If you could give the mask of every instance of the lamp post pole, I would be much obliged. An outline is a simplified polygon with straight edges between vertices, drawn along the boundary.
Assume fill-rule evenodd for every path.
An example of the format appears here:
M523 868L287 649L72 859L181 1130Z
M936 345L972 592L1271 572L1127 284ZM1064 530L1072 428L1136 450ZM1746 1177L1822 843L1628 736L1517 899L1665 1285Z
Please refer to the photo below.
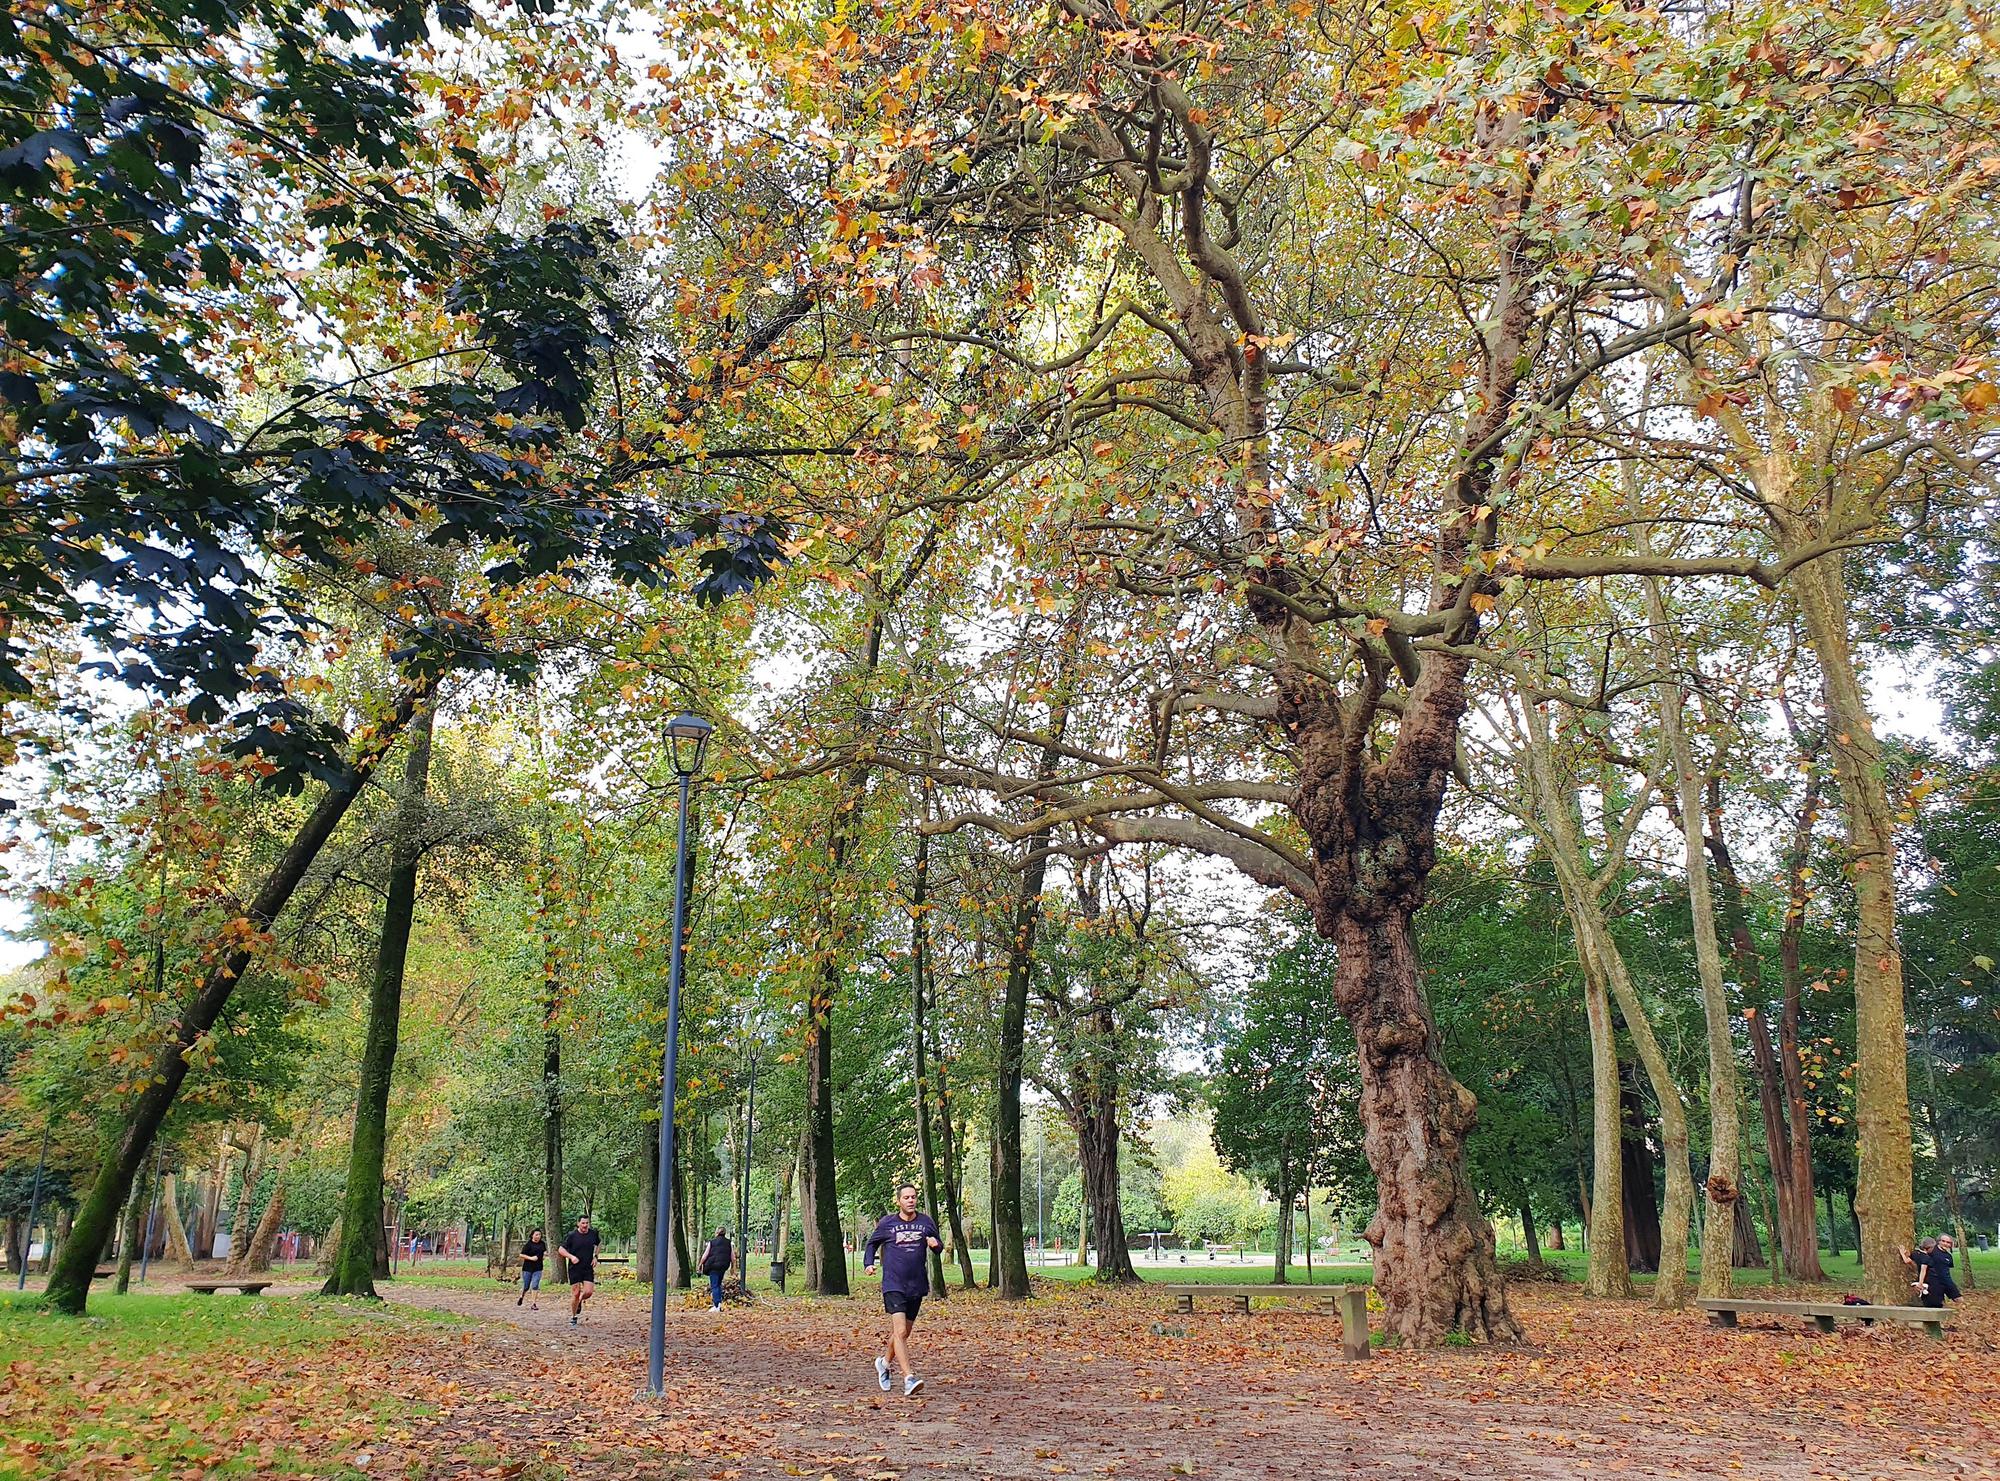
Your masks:
M679 786L673 935L671 939L667 1027L663 1059L662 1108L655 1216L653 1282L647 1392L656 1397L664 1394L664 1342L669 1215L674 1161L674 1111L677 1089L678 1024L688 906L688 827L691 787L711 725L697 717L683 714L669 725ZM682 742L691 746L691 755L682 753Z
M52 1130L52 1120L45 1121L45 1129L33 1182L27 1223L23 1238L21 1266L17 1276L17 1291L24 1289L30 1259L28 1253L32 1244L35 1221L37 1217L46 1161ZM45 1243L45 1255L53 1245L53 1234Z

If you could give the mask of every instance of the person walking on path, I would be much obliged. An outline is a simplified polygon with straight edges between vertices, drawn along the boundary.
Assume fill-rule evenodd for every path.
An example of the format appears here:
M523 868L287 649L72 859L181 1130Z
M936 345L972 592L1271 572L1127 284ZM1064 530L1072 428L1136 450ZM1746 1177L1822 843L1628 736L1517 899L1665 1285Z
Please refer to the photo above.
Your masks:
M914 1374L909 1357L909 1336L925 1296L929 1293L927 1251L942 1248L938 1228L931 1216L917 1210L918 1192L914 1184L904 1182L897 1191L897 1210L883 1217L865 1243L863 1271L873 1270L877 1249L882 1251L882 1297L889 1328L888 1345L874 1361L880 1389L892 1389L891 1366L901 1369L904 1396L916 1394L924 1380Z
M594 1265L600 1238L587 1216L579 1216L575 1227L564 1239L558 1251L567 1263L572 1295L570 1324L577 1327L584 1303L594 1294Z
M734 1263L733 1249L725 1228L719 1227L706 1249L699 1269L708 1278L712 1312L722 1312L723 1278Z
M1963 1299L1952 1275L1954 1238L1948 1235L1938 1236L1932 1248L1921 1248L1914 1254L1899 1246L1898 1252L1906 1262L1915 1268L1918 1276L1913 1288L1923 1306L1941 1310L1947 1298L1955 1301Z
M530 1310L539 1310L539 1291L547 1248L541 1228L531 1230L521 1249L521 1292L517 1299L517 1308L531 1293L534 1298Z

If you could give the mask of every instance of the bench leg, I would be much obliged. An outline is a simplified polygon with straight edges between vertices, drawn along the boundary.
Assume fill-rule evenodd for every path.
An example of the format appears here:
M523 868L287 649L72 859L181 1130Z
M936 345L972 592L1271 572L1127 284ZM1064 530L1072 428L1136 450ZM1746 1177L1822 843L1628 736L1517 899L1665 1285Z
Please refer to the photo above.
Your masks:
M1250 1298L1246 1295L1237 1295L1230 1298L1234 1301L1236 1310L1240 1314L1248 1315L1250 1311Z
M205 1296L212 1296L216 1293L214 1289L192 1288L196 1294L201 1294Z
M1922 1324L1928 1336L1939 1341L1945 1340L1944 1325L1942 1321L1931 1321Z
M1183 1293L1176 1296L1174 1309L1176 1313L1185 1314L1192 1314L1194 1310L1193 1295Z
M1831 1316L1815 1314L1813 1318L1816 1329L1821 1333L1832 1334L1835 1330L1835 1318Z
M1726 1328L1736 1328L1738 1324L1738 1313L1732 1310L1718 1310L1710 1312L1711 1320L1715 1325Z
M1342 1321L1342 1356L1349 1361L1365 1360L1371 1357L1366 1301L1366 1288L1350 1287L1343 1290L1337 1299Z

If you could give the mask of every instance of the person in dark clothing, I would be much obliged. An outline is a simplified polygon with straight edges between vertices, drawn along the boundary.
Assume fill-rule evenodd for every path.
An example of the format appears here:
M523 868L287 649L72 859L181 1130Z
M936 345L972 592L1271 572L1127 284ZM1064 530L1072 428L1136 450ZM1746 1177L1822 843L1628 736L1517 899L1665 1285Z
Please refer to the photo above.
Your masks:
M539 1292L547 1246L542 1236L542 1229L532 1229L521 1249L521 1292L517 1299L517 1307L531 1294L535 1297L530 1309L539 1310Z
M1954 1240L1950 1235L1939 1236L1934 1243L1928 1241L1914 1254L1899 1247L1899 1255L1916 1270L1917 1278L1912 1287L1923 1306L1938 1309L1943 1307L1947 1298L1954 1300L1963 1299L1952 1275Z
M577 1326L583 1305L594 1293L594 1265L600 1236L591 1226L591 1220L586 1215L578 1219L575 1227L564 1239L557 1252L567 1261L572 1293L570 1325Z
M910 1331L929 1289L928 1250L942 1248L939 1230L931 1217L917 1209L918 1193L914 1185L907 1182L898 1188L896 1211L884 1216L866 1242L863 1258L863 1270L873 1270L878 1248L882 1253L882 1296L889 1327L888 1346L874 1361L879 1385L885 1392L891 1388L890 1367L900 1367L905 1397L918 1392L924 1381L912 1372L908 1347Z
M722 1311L723 1280L734 1261L733 1249L725 1228L718 1228L703 1256L699 1269L709 1280L712 1313Z

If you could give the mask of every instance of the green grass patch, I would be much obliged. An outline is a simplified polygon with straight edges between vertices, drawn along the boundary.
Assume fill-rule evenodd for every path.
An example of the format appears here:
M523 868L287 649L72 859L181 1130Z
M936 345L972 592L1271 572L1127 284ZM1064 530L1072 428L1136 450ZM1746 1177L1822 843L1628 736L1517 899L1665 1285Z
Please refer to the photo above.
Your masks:
M84 1318L56 1316L30 1296L0 1300L0 1477L24 1478L97 1472L221 1475L359 1474L346 1464L388 1423L415 1413L417 1406L381 1380L393 1377L414 1338L459 1319L438 1313L395 1310L360 1301L94 1293Z

